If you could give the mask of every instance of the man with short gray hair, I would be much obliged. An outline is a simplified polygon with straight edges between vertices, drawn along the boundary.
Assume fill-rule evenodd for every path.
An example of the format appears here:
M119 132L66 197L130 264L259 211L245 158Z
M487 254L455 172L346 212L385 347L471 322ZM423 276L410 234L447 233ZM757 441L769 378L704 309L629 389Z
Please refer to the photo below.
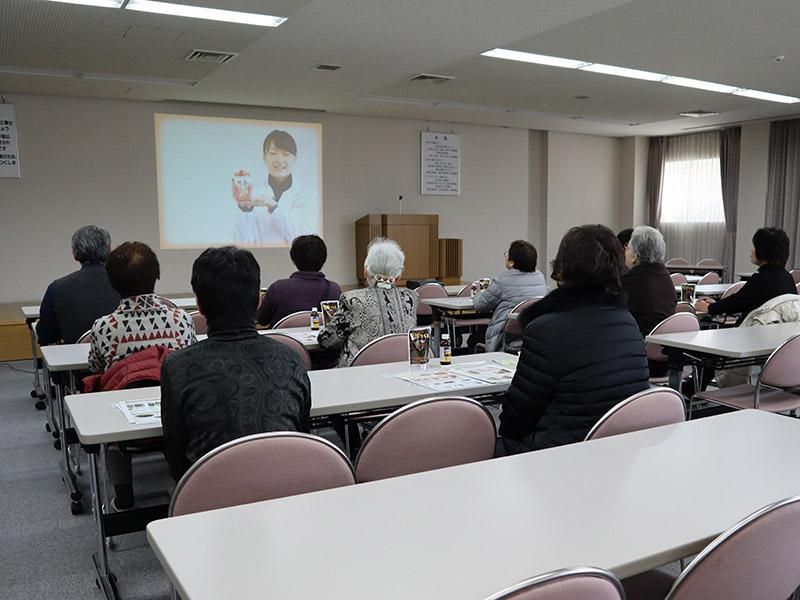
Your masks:
M74 259L82 265L80 269L52 282L48 287L41 302L40 317L36 330L40 345L59 343L75 343L83 334L89 330L96 319L113 311L120 302L120 297L111 285L104 265L106 257L110 249L110 235L106 230L95 225L88 225L78 229L72 236L72 254Z

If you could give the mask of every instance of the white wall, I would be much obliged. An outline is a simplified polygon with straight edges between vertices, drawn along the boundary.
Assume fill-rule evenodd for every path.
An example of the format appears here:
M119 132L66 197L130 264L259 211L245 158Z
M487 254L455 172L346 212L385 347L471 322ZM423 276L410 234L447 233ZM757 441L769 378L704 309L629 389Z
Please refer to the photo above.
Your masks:
M741 126L741 135L740 166L735 264L735 272L748 272L756 269L750 262L751 241L754 231L765 225L767 182L767 170L770 122L760 122Z
M164 112L263 119L319 121L323 124L324 196L324 235L330 251L325 273L342 284L355 283L354 246L354 220L368 213L397 212L397 194L404 194L404 212L440 214L440 236L464 238L465 279L481 276L501 270L508 241L529 236L529 134L527 130L361 117L298 111L182 103L157 103L9 94L8 101L17 104L23 179L0 179L0 200L4 217L0 221L0 303L39 299L49 281L76 268L69 251L69 237L78 226L94 222L110 229L113 244L136 238L158 248L158 229L153 112ZM419 196L419 132L429 126L431 130L454 131L462 136L461 197ZM188 292L190 267L199 250L158 250L163 275L157 289L164 293ZM255 251L262 268L262 285L293 271L287 250L263 250Z
M547 255L550 260L554 257L563 234L572 226L584 224L605 224L616 232L620 225L620 178L622 154L622 140L617 138L549 132L547 144Z
M623 138L621 142L620 179L620 205L619 228L622 229L646 224L648 217L646 195L647 162L649 143L649 138L638 136Z

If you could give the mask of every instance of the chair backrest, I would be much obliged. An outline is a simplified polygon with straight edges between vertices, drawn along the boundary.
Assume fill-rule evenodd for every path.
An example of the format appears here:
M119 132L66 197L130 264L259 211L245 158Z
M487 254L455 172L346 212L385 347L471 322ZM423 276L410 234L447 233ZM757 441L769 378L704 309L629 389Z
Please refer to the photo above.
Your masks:
M689 265L689 260L682 258L671 258L665 262L665 266L685 266Z
M714 267L718 268L724 266L720 262L715 259L711 258L705 258L698 261L697 266Z
M192 311L188 313L191 317L195 328L195 333L199 335L208 333L208 327L206 317L198 311Z
M675 313L686 313L697 314L693 306L690 302L681 301L676 304L676 308Z
M456 296L457 297L470 297L471 295L471 287L474 282L473 283L469 283L463 286L459 291Z
M624 600L625 596L622 585L614 575L606 570L589 567L578 567L574 568L563 569L543 574L521 582L488 598L487 600Z
M740 281L733 284L721 295L721 299L723 299L733 295L740 291L741 289L746 283L745 281Z
M686 276L682 273L674 273L670 275L674 286L676 286L688 283Z
M493 418L484 406L473 399L462 397L430 398L412 403L399 409L382 420L370 433L364 441L354 463L357 481L362 482L371 481L490 459L494 454L496 431Z
M700 327L698 319L693 313L685 312L680 312L668 317L661 322L651 331L650 335L659 334L699 331ZM646 343L647 358L652 361L665 362L668 358L662 353L661 345L650 343Z
M522 301L518 304L509 312L509 317L506 321L504 332L507 337L522 336L524 332L523 332L518 320L515 316L518 315L527 308L543 298L543 296L539 296ZM510 315L515 315L514 317Z
M775 349L764 364L759 377L759 383L768 386L778 388L794 388L800 386L800 371L797 366L800 362L800 335L795 335L784 342Z
M796 289L799 294L800 294L800 283L797 283L796 285Z
M718 284L721 280L719 274L715 272L709 272L704 274L698 282L697 285L707 285Z
M169 508L169 516L176 516L355 484L354 470L342 451L323 438L299 432L273 432L252 435L233 440L207 453L188 470L177 484Z
M282 333L269 331L271 332L263 334L271 337L269 338L281 343L289 347L299 355L303 364L307 371L312 370L312 361L309 353L300 341L288 335Z
M684 422L685 418L685 408L683 398L680 393L672 389L664 387L654 387L640 392L619 403L602 416L586 436L586 441L650 428Z
M800 537L800 496L794 496L769 505L753 513L716 538L694 559L673 584L666 600L692 600L700 598L724 598L728 600L782 600L791 596L800 585L800 571L797 567L797 541Z
M91 341L92 331L90 328L89 330L85 332L77 339L75 343L78 344L88 343Z
M351 367L405 361L409 360L408 334L404 333L396 333L394 334L388 334L371 341L359 350L352 361Z
M447 292L443 285L431 282L423 284L415 289L420 300L424 299L443 298L447 298L448 296ZM417 308L417 315L427 316L432 314L432 308L428 305L418 301Z
M792 269L790 272L796 284L800 284L800 269Z
M272 327L272 329L301 327L310 327L310 321L311 313L310 309L305 311L300 311L287 315L275 323Z

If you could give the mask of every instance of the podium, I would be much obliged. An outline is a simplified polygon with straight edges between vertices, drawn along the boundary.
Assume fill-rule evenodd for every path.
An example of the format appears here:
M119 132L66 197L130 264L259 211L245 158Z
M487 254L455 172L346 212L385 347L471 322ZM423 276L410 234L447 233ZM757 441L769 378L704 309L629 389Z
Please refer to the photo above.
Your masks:
M406 279L436 279L439 275L439 258L438 215L411 214L407 215L385 214L371 214L356 220L356 275L361 285L366 285L363 266L369 242L377 237L385 237L396 241L405 253L405 267L399 284L404 286Z

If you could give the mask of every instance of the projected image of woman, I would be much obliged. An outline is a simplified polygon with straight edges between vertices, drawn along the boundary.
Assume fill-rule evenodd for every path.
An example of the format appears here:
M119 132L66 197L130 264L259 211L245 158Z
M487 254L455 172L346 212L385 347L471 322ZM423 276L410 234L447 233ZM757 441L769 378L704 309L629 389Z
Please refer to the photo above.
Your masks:
M234 234L235 242L245 245L287 244L300 235L315 233L316 215L317 208L316 203L293 178L293 171L297 157L297 146L295 140L287 131L274 130L268 134L263 143L263 157L267 170L266 181L253 182L248 172L240 171L233 175L233 196L241 212L239 216Z

